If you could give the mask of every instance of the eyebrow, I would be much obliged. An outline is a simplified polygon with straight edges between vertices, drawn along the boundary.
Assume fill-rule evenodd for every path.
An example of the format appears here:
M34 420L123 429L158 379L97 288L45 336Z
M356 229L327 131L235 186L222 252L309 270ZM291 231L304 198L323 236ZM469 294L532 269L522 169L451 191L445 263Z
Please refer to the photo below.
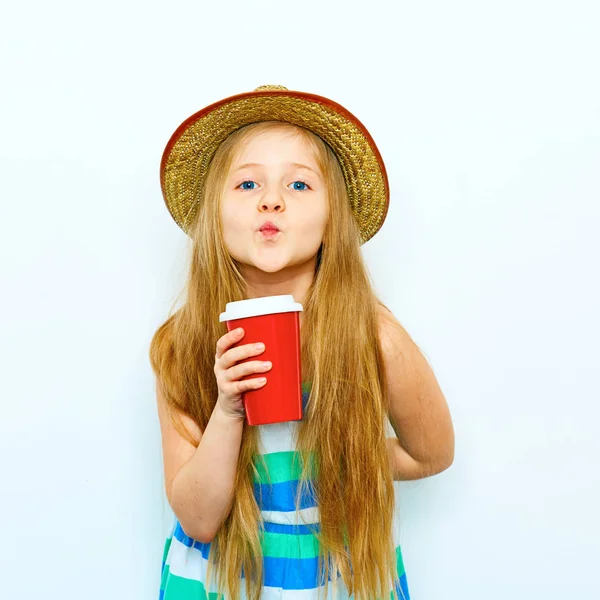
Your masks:
M287 166L292 166L294 167L311 171L319 176L319 172L306 165L299 163L293 162L289 162L291 163L287 163ZM253 167L255 166L262 167L265 165L258 163L246 163L236 168L234 172L241 170L247 167Z

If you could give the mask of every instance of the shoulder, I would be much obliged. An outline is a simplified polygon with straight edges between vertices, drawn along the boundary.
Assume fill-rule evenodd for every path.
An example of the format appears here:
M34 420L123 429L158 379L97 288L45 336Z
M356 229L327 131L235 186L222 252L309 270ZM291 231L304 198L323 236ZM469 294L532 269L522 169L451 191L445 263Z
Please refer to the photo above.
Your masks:
M419 393L418 387L425 382L433 379L433 373L426 357L405 328L387 307L381 305L378 309L378 327L379 341L388 388L393 402L394 398L414 396Z
M384 358L391 358L399 353L417 349L411 337L404 327L387 307L381 303L376 304L377 325L379 340Z

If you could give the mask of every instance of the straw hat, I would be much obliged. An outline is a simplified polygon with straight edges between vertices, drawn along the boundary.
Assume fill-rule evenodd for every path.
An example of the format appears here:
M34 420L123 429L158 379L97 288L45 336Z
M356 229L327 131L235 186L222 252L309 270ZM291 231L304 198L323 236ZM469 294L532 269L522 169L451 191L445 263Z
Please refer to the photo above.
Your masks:
M346 183L350 202L360 230L362 244L370 239L381 227L386 216L389 202L389 186L385 166L376 145L366 128L353 114L337 103L324 97L299 91L290 91L279 85L258 86L254 91L231 96L205 107L185 120L172 135L165 148L160 165L160 180L165 203L172 217L184 232L189 233L188 226L195 215L210 162L219 145L234 131L248 124L263 121L283 121L306 128L322 138L333 149L340 163Z

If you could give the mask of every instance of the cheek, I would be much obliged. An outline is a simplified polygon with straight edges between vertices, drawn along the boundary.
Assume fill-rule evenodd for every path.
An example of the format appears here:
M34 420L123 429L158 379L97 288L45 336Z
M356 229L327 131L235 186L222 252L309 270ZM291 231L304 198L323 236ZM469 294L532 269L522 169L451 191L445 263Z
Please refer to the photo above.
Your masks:
M221 213L221 222L223 233L226 238L234 235L238 235L243 228L243 220L238 211L233 210L233 208L229 206L223 206Z
M323 240L325 230L327 221L327 215L323 214L318 216L319 217L314 216L310 219L303 222L301 227L297 230L298 240L303 246L312 251L318 250Z
M319 236L322 240L327 224L328 218L328 214L325 208L313 221L312 228L315 236Z
M303 213L301 211L295 215L301 224L301 229L304 231L312 230L313 231L324 232L328 218L328 212L326 204L320 205L314 205L307 207L307 211Z

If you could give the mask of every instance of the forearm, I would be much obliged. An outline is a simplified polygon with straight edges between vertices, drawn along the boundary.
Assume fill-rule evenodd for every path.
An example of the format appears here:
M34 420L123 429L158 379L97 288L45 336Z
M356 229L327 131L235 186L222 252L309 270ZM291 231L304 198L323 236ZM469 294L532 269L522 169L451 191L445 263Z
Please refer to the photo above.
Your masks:
M397 437L387 437L388 451L392 465L393 477L394 480L415 480L424 478L439 473L445 469L446 467L435 464L431 464L418 461L411 456L403 447Z
M216 534L231 509L234 493L234 488L243 428L243 420L234 420L223 413L217 403L194 455L180 470L174 480L172 490L172 508L187 535L203 542L210 542Z

